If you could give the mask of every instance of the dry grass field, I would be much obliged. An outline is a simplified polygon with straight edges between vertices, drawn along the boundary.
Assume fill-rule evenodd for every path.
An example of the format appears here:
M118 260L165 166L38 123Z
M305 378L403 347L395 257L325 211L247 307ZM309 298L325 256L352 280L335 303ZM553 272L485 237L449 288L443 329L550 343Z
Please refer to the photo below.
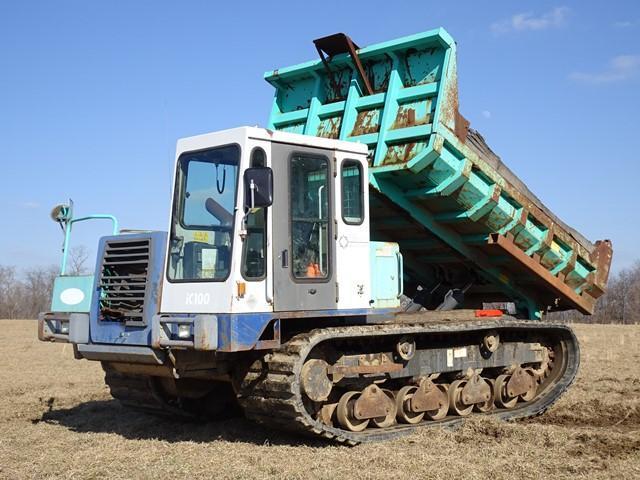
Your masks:
M44 344L37 341L35 321L0 321L0 343L3 355L0 364L0 478L367 478L452 478L479 479L564 477L579 478L640 478L640 326L575 326L582 345L582 365L578 380L569 391L546 415L527 421L507 423L481 418L472 419L456 430L425 429L409 437L382 444L340 447L264 429L238 418L196 425L130 412L111 399L102 379L100 364L73 360L71 347L58 344Z

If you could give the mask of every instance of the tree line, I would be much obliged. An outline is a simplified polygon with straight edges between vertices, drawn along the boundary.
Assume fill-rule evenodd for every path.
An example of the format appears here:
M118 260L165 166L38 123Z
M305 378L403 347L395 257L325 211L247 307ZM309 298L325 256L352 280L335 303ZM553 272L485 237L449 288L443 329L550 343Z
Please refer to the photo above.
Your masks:
M60 269L56 266L30 268L19 272L14 266L0 265L0 319L27 319L36 318L39 313L50 309L53 282ZM610 276L606 293L597 302L595 313L588 317L575 311L555 312L547 315L547 319L571 322L597 323L640 324L640 260L632 266ZM87 247L80 246L70 249L66 273L73 275L87 273L86 264L89 257Z
M555 312L547 316L551 320L558 320L571 322L594 323L640 324L640 259L630 267L610 276L607 286L607 291L598 301L593 315L583 315L575 311Z
M36 319L39 313L50 310L54 278L60 273L60 267L55 265L29 268L19 271L13 266L0 264L0 319ZM89 256L88 249L81 245L70 249L68 257L66 273L73 275L79 275L87 273L86 263Z

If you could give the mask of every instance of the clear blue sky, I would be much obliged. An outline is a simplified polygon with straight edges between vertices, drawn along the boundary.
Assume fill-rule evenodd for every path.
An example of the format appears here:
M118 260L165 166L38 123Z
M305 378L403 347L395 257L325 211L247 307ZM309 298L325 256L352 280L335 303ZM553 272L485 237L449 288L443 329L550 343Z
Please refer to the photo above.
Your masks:
M264 71L315 58L312 39L341 30L362 46L442 26L457 39L461 111L484 135L492 147L552 210L591 239L612 238L616 271L639 259L640 227L640 1L557 1L401 1L243 2L181 1L37 2L4 0L0 5L0 202L3 214L0 263L24 267L58 262L61 239L59 228L47 218L51 206L72 197L78 214L108 212L118 215L124 227L167 230L173 156L177 138L242 125L265 125L274 92L262 78ZM77 242L93 247L107 225L78 229Z

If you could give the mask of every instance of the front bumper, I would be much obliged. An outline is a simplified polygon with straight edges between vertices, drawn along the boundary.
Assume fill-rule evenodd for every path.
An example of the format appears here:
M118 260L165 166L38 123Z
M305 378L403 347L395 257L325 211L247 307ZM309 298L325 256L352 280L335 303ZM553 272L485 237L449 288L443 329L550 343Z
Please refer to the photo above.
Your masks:
M216 350L218 347L218 319L216 315L170 315L162 314L160 315L154 315L152 322L151 339L151 347L156 348L174 347L183 348L191 348L197 350Z
M44 341L80 344L89 342L89 315L85 313L45 312L39 314L38 321L38 336L39 340Z
M151 337L151 346L155 348L174 347L201 350L216 350L218 343L218 318L214 315L192 315L186 316L155 315L152 322ZM38 315L38 338L42 341L81 344L89 344L89 315L82 313L45 312ZM179 335L179 331L187 332L187 335ZM127 344L120 347L129 347Z
M61 342L74 344L76 353L82 357L93 360L113 360L111 353L121 359L129 347L133 353L136 348L145 349L145 354L140 356L135 353L129 360L133 363L140 363L135 359L144 357L149 350L163 354L168 349L208 352L234 352L277 348L280 344L280 319L274 319L271 313L241 314L156 314L151 319L150 325L139 331L135 326L109 332L109 335L101 335L104 331L95 332L88 313L45 312L39 315L38 336L41 341Z
M69 343L69 321L70 313L65 313L45 312L38 315L38 338L40 341Z

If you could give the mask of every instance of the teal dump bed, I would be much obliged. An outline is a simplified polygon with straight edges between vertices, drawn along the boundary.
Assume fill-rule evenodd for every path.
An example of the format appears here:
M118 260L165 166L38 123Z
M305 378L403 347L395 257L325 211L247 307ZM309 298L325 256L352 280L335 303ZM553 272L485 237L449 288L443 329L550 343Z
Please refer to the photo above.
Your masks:
M266 73L266 79L277 89L268 126L272 129L365 143L370 148L371 221L372 239L398 242L404 255L409 284L431 290L454 287L465 289L465 306L479 306L485 302L514 301L520 309L537 316L540 309L575 309L591 314L596 300L604 291L611 260L610 241L598 241L594 245L554 216L500 160L458 112L458 102L455 42L445 30L438 29L355 50L354 58L348 53L333 54L325 64L320 59Z

